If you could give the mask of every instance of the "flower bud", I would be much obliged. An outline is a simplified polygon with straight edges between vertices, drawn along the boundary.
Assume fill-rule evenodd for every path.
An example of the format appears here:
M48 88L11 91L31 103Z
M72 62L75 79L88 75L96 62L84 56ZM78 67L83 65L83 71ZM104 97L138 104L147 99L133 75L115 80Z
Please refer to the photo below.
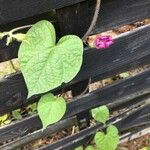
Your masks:
M111 36L107 35L105 36L97 36L95 40L95 46L97 49L101 49L110 47L114 42L113 38Z

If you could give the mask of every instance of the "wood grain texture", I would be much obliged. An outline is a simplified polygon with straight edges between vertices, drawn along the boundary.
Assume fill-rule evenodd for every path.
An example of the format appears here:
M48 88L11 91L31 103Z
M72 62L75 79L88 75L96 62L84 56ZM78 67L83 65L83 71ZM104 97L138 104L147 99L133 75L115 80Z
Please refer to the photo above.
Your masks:
M1 147L0 148L2 150L6 150L4 149L10 150L17 149L17 148L25 145L38 139L49 136L53 133L61 131L61 130L74 125L76 121L75 117L73 118L72 118L61 121L58 123L49 127L43 132L41 131L43 130L38 130L38 131L25 136L18 139L5 145ZM129 130L128 131L132 128L136 126L137 127L150 124L149 118L150 116L148 113L149 111L150 105L146 105L144 108L140 108L137 110L128 115L124 115L123 119L122 117L122 114L120 114L116 117L113 118L109 120L109 123L118 118L122 118L119 122L116 123L116 124L121 134L121 132L125 132L125 130ZM80 140L79 136L82 131L80 133L76 134L76 136L73 135L64 139L62 139L54 144L53 143L51 148L51 146L48 147L51 149L56 149L59 147L65 148L65 143L67 146L67 142L69 140L70 140L70 146L72 146L74 145L72 141L79 140ZM85 135L82 134L84 138L85 138L87 134L84 131ZM70 150L70 147L66 147L67 150L67 148ZM99 128L103 128L104 127L99 126ZM90 127L92 130L93 128L92 126L92 128ZM86 131L89 129L85 129ZM57 147L53 147L54 145ZM67 139L68 139L67 141L66 140ZM95 133L95 130L94 131Z
M11 0L0 0L0 24L4 24L15 21L25 18L40 14L47 12L48 12L53 9L57 9L68 6L84 1L85 0L41 0L43 1L39 0L34 1L30 0Z
M74 125L76 122L76 117L72 117L61 121L56 124L52 125L48 127L44 130L42 130L42 129L35 132L29 134L25 136L21 137L18 139L5 145L0 147L1 150L6 150L6 149L8 150L17 149L17 148L22 146L28 143L30 143L41 138L44 138L49 136L53 134L54 133L62 131L60 130L65 130L65 129L70 127ZM4 141L7 139L2 139L2 141ZM9 140L10 138L9 136L9 138L7 137Z
M15 138L24 136L25 135L41 128L42 128L42 124L41 124L38 116L36 115L34 115L34 116L23 119L21 121L15 122L12 124L8 125L3 128L2 126L0 129L0 133L1 137L0 138L0 142L3 142L7 140ZM31 126L32 123L32 128Z
M90 18L89 5L88 1L84 1L84 2L68 7L62 8L58 10L56 10L58 20L57 18L57 20L59 25L60 31L62 35L73 34L80 36L82 39L82 37L85 33L90 24Z
M140 20L150 17L150 0L103 0L102 11L100 12L100 16L97 23L96 27L93 32L99 32L125 24L126 24ZM43 1L38 0L34 1L30 0L21 0L23 1L17 0L12 0L14 1L8 0L0 0L0 24L4 24L16 21L21 19L26 18L43 13L49 12L50 10L55 9L59 9L64 7L66 7L66 10L69 9L65 6L68 6L82 2L86 0L41 0ZM86 21L89 17L91 20L92 14L93 16L95 4L90 4L88 5L92 8L91 9L87 15L84 20L81 20L82 23L86 23ZM75 16L70 16L73 17ZM75 20L78 21L80 20Z
M104 2L103 0L102 10L98 19L98 21L93 31L93 33L95 33L103 31L117 27L121 25L127 24L133 22L141 20L145 18L149 18L150 16L150 0L105 0ZM95 10L91 9L91 12L84 11L81 18L77 17L78 16L73 14L76 13L75 5L71 7L75 8L69 13L71 14L63 15L65 11L65 14L69 8L67 7L62 9L58 9L57 12L59 24L62 34L66 34L66 32L70 34L76 34L80 36L84 35L83 34L82 31L86 31L88 29L83 29L89 27L88 23L94 11ZM7 0L5 1L1 0L0 3L0 10L5 12L5 14L3 18L5 18L7 23L7 19L12 18L14 13L15 18L21 18L17 15L21 15L24 14L26 18L27 17L31 16L31 12L36 10L37 12L41 12L37 10L39 5L39 0L35 1L27 0L29 1L24 0L22 1L16 0L10 1L12 0ZM8 60L17 57L19 44L14 43L10 46L6 48L5 42L0 42L0 62ZM43 10L45 9L41 9L42 8L42 4L47 6L44 7L54 7L46 3L51 3L55 0L48 1L50 0L44 0L40 3L40 10L44 11ZM0 26L0 31L5 31L8 27L9 31L13 23L10 23L10 25ZM69 2L74 3L81 1L82 0L74 0L76 1L67 0L65 1L57 0L56 3L67 3L67 1L71 1ZM23 23L18 22L18 26L23 25L29 22L33 18L29 18L29 21L27 20L23 21ZM78 22L76 30L73 30L75 29L69 27L69 25L76 25L74 24ZM18 5L22 5L20 13L14 11L20 10L16 8L21 6ZM17 26L16 20L13 26L13 27ZM17 4L17 2L19 3L15 8L14 6L12 6ZM15 9L9 9L6 7L11 7ZM48 15L44 19L49 19ZM35 4L36 7L34 9L32 8ZM88 8L87 4L84 8ZM29 5L31 1L32 2L30 7ZM81 7L79 5L77 10ZM1 3L5 3L2 6ZM94 6L96 4L93 4L93 8ZM83 13L80 11L76 11L79 12ZM23 9L22 7L23 7L26 7ZM86 13L88 13L87 15L86 17ZM1 15L3 14L2 12ZM11 16L6 16L9 15Z
M112 103L123 101L127 99L132 99L137 97L140 95L142 95L150 93L150 77L149 79L150 74L150 70L147 71L139 75L126 80L117 82L113 84L97 90L91 93L85 95L79 99L74 99L73 103L69 103L68 106L68 108L66 114L68 117L78 113L98 106L107 104ZM141 78L139 77L142 76Z
M121 81L103 88L104 89L98 89L97 91L84 95L80 98L75 98L72 102L68 103L67 110L66 114L65 114L64 118L68 118L73 116L77 114L98 106L105 104L107 104L111 109L116 108L116 103L118 104L117 106L123 108L128 107L133 104L135 100L138 103L149 99L150 89L150 77L149 79L150 74L150 70L146 72L134 77L124 80ZM38 117L39 116L33 116L17 122L14 124L9 125L4 128L0 128L0 141L1 141L15 137L19 137L29 133L34 130L42 128L41 127L41 123ZM124 106L121 105L125 104L124 105Z
M68 103L67 111L63 119L69 118L49 127L43 132L39 131L28 135L27 134L32 132L41 128L41 123L37 115L24 119L0 129L0 141L23 136L23 137L0 148L1 149L14 149L35 140L49 135L61 129L71 126L76 123L76 117L68 118L87 111L100 105L107 104L112 110L130 106L129 103L133 104L149 100L150 88L150 69L141 74L136 76L113 84L97 90L91 93L89 93L79 98L75 98L73 102ZM81 70L74 80L67 84L65 84L52 92L58 92L63 87L70 89L74 89L75 84L80 83L91 77L93 82L113 75L129 69L135 67L145 64L150 64L150 53L149 49L150 37L150 24L128 33L123 34L116 39L115 40L115 44L106 50L100 51L95 49L85 48L84 61ZM22 19L26 19L30 21L32 16L39 16L40 14L47 13L53 9L57 9L56 11L58 19L59 28L62 35L71 33L79 35L81 37L88 27L89 26L91 17L94 11L94 4L89 6L86 0L42 0L44 1L36 0L37 1L25 0L20 1L18 0L0 0L0 22L1 32L5 29L10 29L14 26L18 26L20 21L23 24ZM92 33L96 33L110 29L126 24L150 17L150 0L104 0L102 6L102 10L99 16L98 21ZM2 114L36 101L41 97L39 96L35 96L30 99L26 99L27 93L27 89L21 73L17 73L8 77L0 79L0 114ZM132 128L150 124L150 117L149 113L150 109L150 105L147 105L124 118L116 124L122 133ZM61 140L56 143L49 145L41 150L50 149L55 149L60 148L61 150L72 149L79 145L85 143L86 139L98 129L102 128L98 124L98 126L87 128L79 133ZM5 46L5 41L0 41L0 62L2 62L17 57L19 43L15 42L8 47ZM81 8L85 8L84 12ZM47 14L45 18L48 18Z
M99 51L99 50L89 48L85 50L84 57L84 59L82 67L79 73L74 80L67 84L63 85L63 87L67 87L74 84L87 79L91 77L95 80L99 80L113 75L126 70L132 68L145 64L150 64L150 50L149 52L150 44L149 46L150 38L150 25L143 27L132 32L127 34L123 34L122 36L115 40L115 44L111 47L107 49ZM33 98L27 100L26 97L27 93L27 89L24 81L22 76L19 72L18 74L2 79L0 79L0 114L3 113L7 112L24 105L30 102L37 101L38 96L37 99Z
M103 127L99 125L96 125L94 126L81 131L78 133L60 140L53 144L45 146L45 147L39 149L42 150L54 150L52 149L67 150L65 149L73 150L77 147L81 145L83 145L90 141L88 140L94 136L92 136L97 130L101 130L104 129ZM124 125L127 125L129 129L135 125L133 122L137 119L135 118L140 118L139 114L144 111L150 109L150 104L149 106L145 106L144 108L138 110L119 121L116 125L118 128L120 132L122 132L124 128ZM137 127L141 125L142 122L144 122L148 124L150 124L150 121L145 117L144 117L137 122L135 122L137 126ZM118 126L118 124L121 124L121 126ZM132 119L129 118L132 116ZM132 122L131 124L129 123Z
M145 19L150 17L150 0L112 0L104 0L102 1L103 3L102 8L96 25L93 31L93 33L97 33L99 32L108 30L114 28L119 27L119 26L131 23L138 21L141 21ZM92 12L94 11L92 10L91 10Z

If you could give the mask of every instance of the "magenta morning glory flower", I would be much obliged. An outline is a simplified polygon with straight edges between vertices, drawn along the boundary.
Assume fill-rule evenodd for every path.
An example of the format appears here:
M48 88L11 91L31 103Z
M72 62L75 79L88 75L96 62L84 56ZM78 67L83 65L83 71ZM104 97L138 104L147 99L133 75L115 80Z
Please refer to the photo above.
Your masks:
M111 36L107 35L103 36L97 36L95 40L95 45L97 49L100 49L107 48L113 44L114 42L113 38Z

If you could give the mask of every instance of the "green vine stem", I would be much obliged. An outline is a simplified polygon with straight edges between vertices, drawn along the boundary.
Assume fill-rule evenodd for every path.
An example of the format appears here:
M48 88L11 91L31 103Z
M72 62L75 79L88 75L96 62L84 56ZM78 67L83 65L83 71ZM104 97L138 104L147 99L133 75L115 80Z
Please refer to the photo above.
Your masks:
M27 25L15 28L11 30L10 29L10 33L13 33L20 30L32 27L32 24L28 25Z
M7 36L7 40L6 45L8 46L13 40L14 39L18 41L23 41L25 38L25 34L20 33L14 34L14 32L18 31L23 29L32 27L32 25L27 25L19 27L18 27L11 30L7 32L4 32L0 33L0 39L1 39L6 36Z

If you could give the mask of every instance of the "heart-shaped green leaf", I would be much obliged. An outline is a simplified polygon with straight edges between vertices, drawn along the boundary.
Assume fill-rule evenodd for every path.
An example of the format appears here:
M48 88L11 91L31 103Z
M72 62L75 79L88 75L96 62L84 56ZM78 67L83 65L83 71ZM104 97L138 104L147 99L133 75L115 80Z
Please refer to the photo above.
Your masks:
M65 100L61 97L56 97L52 94L47 94L43 96L42 96L38 104L37 111L38 109L38 113L43 125L43 129L44 129L49 125L55 123L61 119L64 115L66 110L66 104Z
M102 150L114 150L116 149L118 144L119 144L119 139L118 130L115 126L111 125L107 128L107 134L105 134L102 132L97 132L94 139L97 147L97 149Z
M107 106L104 105L97 108L93 109L92 110L92 115L95 120L104 124L105 124L105 123L109 118L109 113L110 115L109 110L107 107Z
M50 22L46 21L41 21L37 23L30 29L29 30L26 35L26 40L22 43L20 47L18 56L20 64L21 70L23 74L28 90L28 98L36 94L44 93L55 88L59 86L64 82L68 82L74 78L79 71L82 63L83 48L83 44L82 40L78 37L74 35L70 35L62 37L56 45L56 39L55 30L53 26Z

